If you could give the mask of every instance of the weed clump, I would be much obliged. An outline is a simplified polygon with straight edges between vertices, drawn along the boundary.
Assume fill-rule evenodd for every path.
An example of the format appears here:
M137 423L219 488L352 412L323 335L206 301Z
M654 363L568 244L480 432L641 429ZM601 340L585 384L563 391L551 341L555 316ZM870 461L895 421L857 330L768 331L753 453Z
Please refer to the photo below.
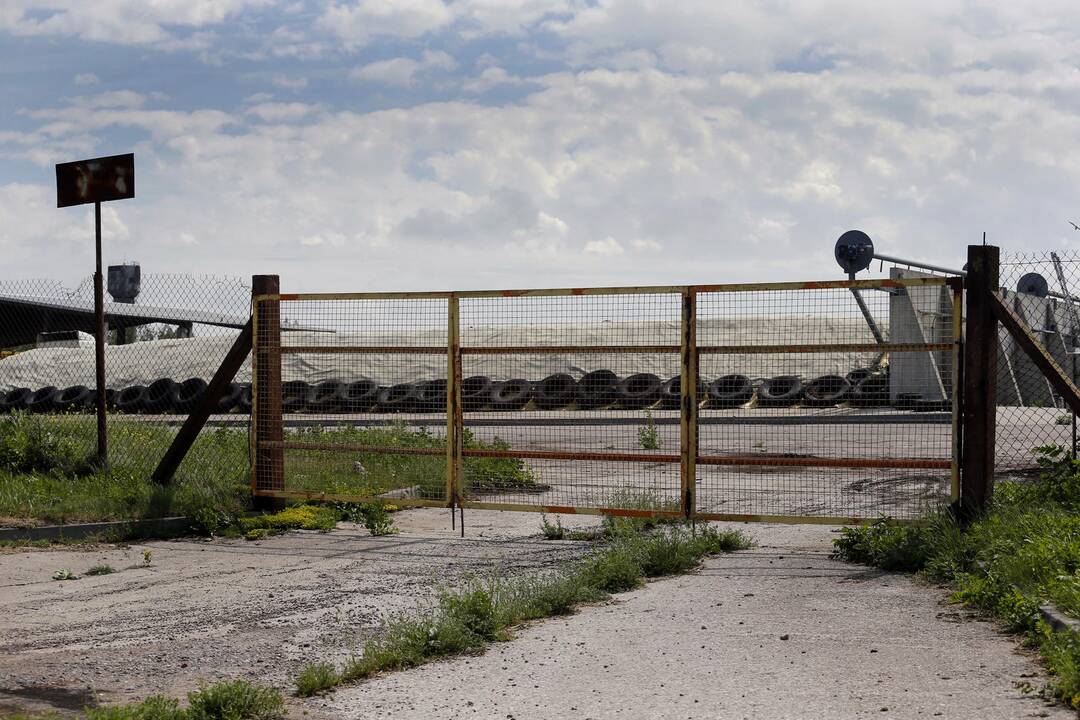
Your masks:
M158 695L152 696L139 703L129 705L92 708L86 709L86 720L278 720L284 717L284 700L276 689L256 686L243 680L235 680L206 685L187 695L188 707L183 710L176 699Z
M107 564L101 564L90 567L84 574L86 576L97 576L111 574L116 572L114 568Z

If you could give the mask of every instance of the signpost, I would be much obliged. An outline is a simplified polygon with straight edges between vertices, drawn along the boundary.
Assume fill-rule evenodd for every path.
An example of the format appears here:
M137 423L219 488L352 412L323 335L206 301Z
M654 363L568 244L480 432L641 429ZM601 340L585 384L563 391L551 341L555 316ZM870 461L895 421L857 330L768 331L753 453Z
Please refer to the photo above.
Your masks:
M95 337L97 428L97 457L99 465L104 468L107 463L106 399L104 349L106 332L104 319L101 232L101 202L123 199L135 198L134 153L56 164L57 193L57 207L61 208L90 203L95 203L95 266L94 281L96 328Z

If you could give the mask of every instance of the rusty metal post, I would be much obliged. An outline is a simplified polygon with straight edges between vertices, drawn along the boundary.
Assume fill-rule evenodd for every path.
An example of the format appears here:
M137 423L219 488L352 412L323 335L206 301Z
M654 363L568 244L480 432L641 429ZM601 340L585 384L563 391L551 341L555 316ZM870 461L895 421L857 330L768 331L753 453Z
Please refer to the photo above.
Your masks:
M951 400L952 426L951 440L952 444L950 480L950 502L954 505L960 502L961 482L961 467L963 458L962 443L962 395L964 346L963 341L963 313L964 279L960 277L950 279L949 286L952 296L952 339L953 343L952 360Z
M254 348L253 359L253 440L252 485L256 507L273 508L283 505L283 500L271 497L259 497L259 493L284 491L284 451L280 444L284 441L282 410L280 301L276 297L280 291L279 277L275 275L257 275L252 278ZM274 296L269 299L259 299L263 296Z
M994 246L969 246L966 282L967 309L963 375L963 458L959 509L963 517L970 517L984 507L993 492L995 465L997 352L998 331L991 296L999 286L999 249Z
M105 363L105 345L106 327L104 311L102 263L101 210L101 202L95 202L95 256L94 291L95 317L95 356L96 390L97 440L97 463L100 468L106 468L108 460L106 408L107 402Z
M680 348L680 383L681 387L680 440L681 502L683 513L687 520L693 520L696 512L696 469L698 450L698 399L697 395L698 361L696 327L696 292L692 287L683 291Z
M461 400L461 386L462 380L459 313L459 299L455 294L448 297L447 356L447 464L446 501L453 514L455 504L460 507L463 497L461 485L463 438L463 420Z

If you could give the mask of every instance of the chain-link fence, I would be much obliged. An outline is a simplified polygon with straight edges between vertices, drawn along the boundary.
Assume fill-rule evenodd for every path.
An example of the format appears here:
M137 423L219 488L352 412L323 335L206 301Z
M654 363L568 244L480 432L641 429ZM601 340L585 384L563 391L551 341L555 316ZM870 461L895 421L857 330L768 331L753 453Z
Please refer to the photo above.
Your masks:
M143 275L139 294L125 303L106 295L107 343L105 353L110 467L117 472L130 471L135 477L148 478L184 419L202 399L206 386L250 315L250 281L233 278L183 275ZM30 442L48 442L54 446L49 455L76 466L84 465L96 455L95 322L92 278L72 290L53 280L3 281L0 291L0 411L36 429ZM233 427L233 431L217 433L212 442L204 436L185 462L181 473L194 478L210 474L243 477L247 468L247 428L250 405L250 366L247 362L220 406L215 424Z
M1033 467L1035 458L1034 447L1056 445L1076 449L1076 418L1053 389L1045 376L1004 329L999 327L996 452L998 470L1005 473ZM1077 356L1080 340L1080 308L1077 304L1077 295L1080 291L1080 252L1002 253L1000 265L1000 283L1006 299L1028 325L1037 339L1075 383L1078 377Z

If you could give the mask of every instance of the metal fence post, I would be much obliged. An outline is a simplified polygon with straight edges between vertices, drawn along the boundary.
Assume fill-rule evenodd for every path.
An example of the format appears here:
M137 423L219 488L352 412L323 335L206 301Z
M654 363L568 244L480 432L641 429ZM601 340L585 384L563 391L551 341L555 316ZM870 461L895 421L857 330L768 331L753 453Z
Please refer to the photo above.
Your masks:
M252 488L254 493L285 491L282 406L280 302L276 299L256 299L262 296L277 296L280 291L279 277L275 275L257 275L252 278L254 348L252 400L253 431ZM256 497L255 506L274 507L284 504L282 499ZM272 447L264 447L264 443L273 443Z
M455 504L460 506L463 499L461 484L463 437L463 421L461 401L461 385L462 381L459 313L459 298L454 293L448 299L448 316L447 425L447 466L446 497L447 505L453 511Z
M693 519L696 512L696 466L698 451L698 400L697 393L698 361L696 327L696 290L687 287L683 292L680 348L680 383L681 387L680 434L681 506L686 519Z
M959 509L965 517L982 508L992 495L995 465L997 348L997 321L992 308L991 295L999 288L999 249L994 246L969 246L966 282L967 288L966 298L967 308L963 379L962 441L963 453Z
M952 339L953 343L952 362L951 398L952 426L951 438L952 446L950 480L950 502L954 504L960 502L961 484L961 467L963 459L962 427L963 367L964 350L963 335L963 313L964 279L958 277L950 279L949 286L952 293Z

